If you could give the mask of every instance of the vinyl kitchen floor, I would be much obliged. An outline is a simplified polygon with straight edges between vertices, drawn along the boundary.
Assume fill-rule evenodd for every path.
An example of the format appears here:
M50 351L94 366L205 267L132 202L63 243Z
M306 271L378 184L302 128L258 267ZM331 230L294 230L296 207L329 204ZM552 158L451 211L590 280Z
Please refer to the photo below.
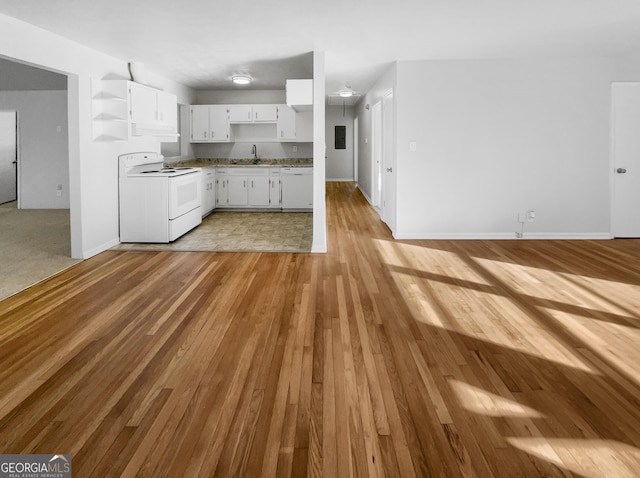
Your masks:
M312 239L312 213L250 212L215 212L204 218L202 224L170 244L153 244L123 243L113 248L117 250L139 250L241 252L310 252Z

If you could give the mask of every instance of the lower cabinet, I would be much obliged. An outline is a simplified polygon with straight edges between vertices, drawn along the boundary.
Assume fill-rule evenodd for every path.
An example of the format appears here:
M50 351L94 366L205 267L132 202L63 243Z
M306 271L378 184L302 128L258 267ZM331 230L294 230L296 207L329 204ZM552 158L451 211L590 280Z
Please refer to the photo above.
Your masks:
M247 177L248 191L248 205L258 207L265 207L269 206L269 179L268 170L266 175Z
M228 189L228 206L231 207L248 206L247 181L247 176L237 176L230 174L227 179Z
M281 180L280 178L281 172L280 168L270 168L269 183L269 204L270 208L279 209L281 208Z
M204 168L202 171L202 204L201 208L202 212L202 217L206 216L214 210L216 206L216 173L215 168Z
M218 168L217 173L217 194L216 205L220 208L244 208L277 209L281 207L280 196L280 168L269 168L265 167L257 168L239 167L235 168Z

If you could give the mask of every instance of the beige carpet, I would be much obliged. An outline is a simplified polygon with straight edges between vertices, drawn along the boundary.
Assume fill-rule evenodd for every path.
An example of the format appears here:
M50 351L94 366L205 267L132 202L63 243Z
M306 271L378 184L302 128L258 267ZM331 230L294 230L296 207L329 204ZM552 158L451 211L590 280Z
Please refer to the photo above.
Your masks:
M0 300L16 293L75 264L80 261L70 257L70 227L68 210L17 210L14 203L0 205Z
M243 212L217 211L204 219L202 224L170 244L137 244L129 243L117 245L114 249L121 250L213 251L220 252L310 252L312 239L312 213L252 212Z

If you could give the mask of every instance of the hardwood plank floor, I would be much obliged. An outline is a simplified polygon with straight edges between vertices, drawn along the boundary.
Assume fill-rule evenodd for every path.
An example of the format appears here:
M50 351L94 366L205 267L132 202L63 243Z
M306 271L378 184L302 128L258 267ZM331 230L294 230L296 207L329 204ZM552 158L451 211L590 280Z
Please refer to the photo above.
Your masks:
M433 477L567 477L640 477L640 241L395 241L352 183L327 183L329 254L162 252L107 251L0 303L0 453L72 453L74 477L132 476L203 477L216 476Z

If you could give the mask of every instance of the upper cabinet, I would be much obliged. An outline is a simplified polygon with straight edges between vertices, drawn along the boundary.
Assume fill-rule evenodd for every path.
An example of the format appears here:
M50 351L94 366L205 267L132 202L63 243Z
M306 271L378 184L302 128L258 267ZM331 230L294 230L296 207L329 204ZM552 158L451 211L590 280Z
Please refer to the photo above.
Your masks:
M285 142L288 141L297 141L296 128L296 112L291 108L286 105L277 105L278 114L277 127L277 141Z
M312 111L299 112L284 104L257 104L250 105L237 104L233 105L191 105L190 132L190 140L194 143L227 142L313 142L313 136L310 128Z
M313 79L290 79L286 81L286 99L287 105L298 111L307 111L311 109L313 104Z
M92 80L92 117L93 137L94 141L126 141L132 136L158 136L163 137L163 141L177 141L177 99L175 95L143 85L124 80Z
M229 105L229 123L235 123L273 122L277 122L277 105L267 104L263 104L259 105Z
M230 142L230 132L228 115L229 111L227 107L222 105L195 105L190 107L191 119L190 117L191 125L191 142Z

